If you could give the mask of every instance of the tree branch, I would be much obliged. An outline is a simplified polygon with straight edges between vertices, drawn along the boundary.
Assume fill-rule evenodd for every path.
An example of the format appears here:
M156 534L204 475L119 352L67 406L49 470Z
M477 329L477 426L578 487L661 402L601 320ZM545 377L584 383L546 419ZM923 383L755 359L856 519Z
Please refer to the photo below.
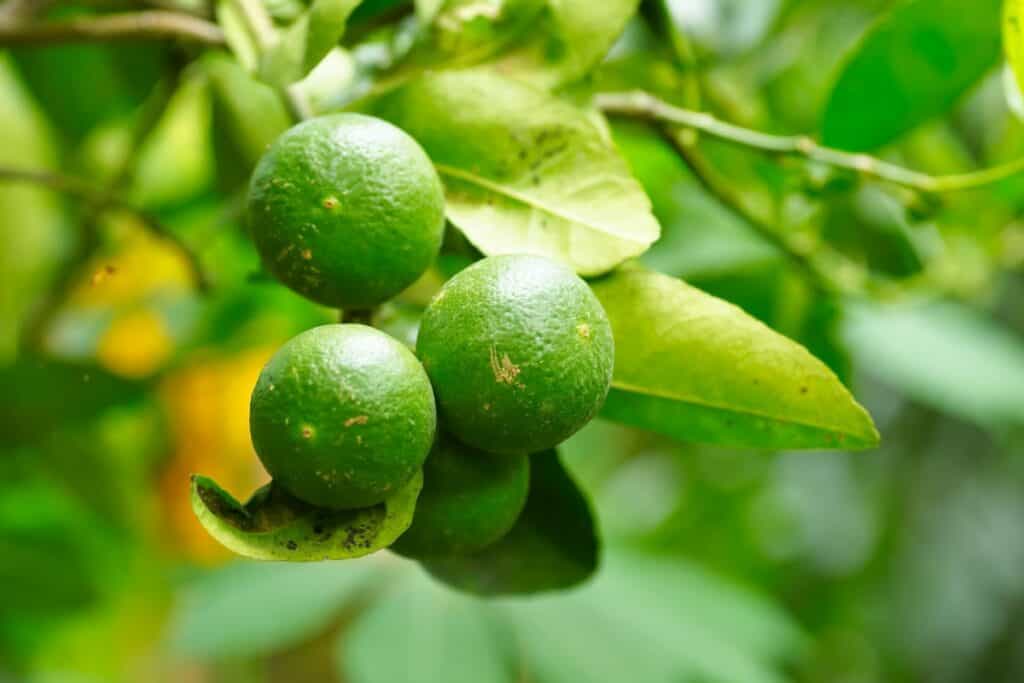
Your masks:
M49 188L77 198L89 204L93 209L120 210L132 214L151 235L169 243L182 254L192 272L195 285L200 292L207 292L210 288L210 284L196 254L191 249L180 237L166 227L154 216L117 197L106 197L104 191L80 179L55 172L0 166L0 182L15 182L29 183Z
M675 107L645 92L599 93L595 99L597 106L608 114L661 122L701 132L715 138L768 153L796 156L857 173L866 177L931 194L968 190L991 184L1024 172L1024 157L1002 165L964 174L935 176L904 168L865 154L853 153L823 146L807 136L785 136L768 134L734 125L720 120L708 113Z
M41 45L70 42L106 42L122 40L145 40L182 39L205 45L218 46L225 44L224 34L216 24L194 16L178 12L155 10L135 12L100 15L49 22L31 23L0 21L0 46L27 45Z

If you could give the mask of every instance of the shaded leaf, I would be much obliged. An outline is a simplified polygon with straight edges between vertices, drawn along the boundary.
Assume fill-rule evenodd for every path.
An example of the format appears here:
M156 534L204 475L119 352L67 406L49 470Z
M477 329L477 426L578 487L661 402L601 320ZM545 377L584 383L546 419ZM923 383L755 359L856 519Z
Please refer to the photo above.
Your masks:
M244 506L238 502L209 478L194 475L192 483L192 509L208 533L233 552L252 559L298 561L314 561L334 559L349 559L367 555L389 546L411 523L417 497L422 486L422 473L418 474L386 501L373 507L346 511L333 511L312 507L293 498L272 483L258 490Z
M467 556L433 559L422 563L429 572L446 583L462 590L484 595L531 593L569 588L586 580L596 569L598 561L598 542L589 503L564 468L554 450L530 455L530 490L524 510L513 529L503 538L479 553Z
M981 0L965 5L962 0L913 0L899 5L873 26L853 51L838 77L825 110L822 131L824 144L852 150L869 150L888 143L919 124L946 111L997 62L1000 55L999 21L1001 0Z
M103 565L105 549L97 520L57 487L41 479L35 479L0 488L0 553L4 559L0 566L0 618L15 615L24 617L64 612L85 607L102 597L107 566Z
M327 626L345 605L368 594L379 577L379 564L369 561L340 565L330 563L312 564L237 562L197 579L186 586L178 600L169 622L168 641L173 652L193 658L216 658L261 656L303 641Z
M448 591L428 579L420 572L410 572L402 585L368 609L338 643L337 660L345 680L354 683L513 683L516 679L507 663L500 626L485 604L473 598Z
M852 307L848 312L844 333L856 359L866 372L876 375L880 380L922 403L986 426L1005 424L1024 424L1024 341L975 311L953 303L935 303L926 305L891 307L863 305Z
M275 45L265 56L261 64L261 74L266 81L279 87L288 85L304 78L338 43L344 33L348 17L361 0L314 0L309 9L284 31Z
M8 388L0 400L0 445L15 445L41 441L59 428L87 420L111 408L141 400L147 387L118 377L95 365L71 363L33 357L24 357L16 364L0 369L0 386Z
M578 80L589 72L607 53L639 6L639 0L606 0L596 3L589 0L550 0L536 25L532 27L527 41L499 61L498 68L541 87L550 89Z
M252 77L234 60L223 54L212 54L203 60L203 67L209 78L213 95L213 112L214 126L218 134L213 136L218 178L227 190L232 190L245 183L256 163L274 139L291 125L291 119L280 98L271 88Z
M651 213L650 202L602 128L585 111L522 83L483 71L446 72L422 78L379 100L373 111L404 128L423 145L440 172L446 188L446 216L485 254L533 253L564 261L584 275L597 275L646 250L659 235L659 227Z
M878 444L878 435L869 415L853 398L832 371L800 345L780 335L734 306L667 276L630 267L592 285L611 320L616 343L616 366L611 390L603 411L603 416L688 441L774 449L824 448L867 448Z
M144 102L162 76L167 56L167 47L157 44L66 45L20 48L11 51L13 60L24 77L27 86L57 129L72 143L78 143L99 126L129 115Z

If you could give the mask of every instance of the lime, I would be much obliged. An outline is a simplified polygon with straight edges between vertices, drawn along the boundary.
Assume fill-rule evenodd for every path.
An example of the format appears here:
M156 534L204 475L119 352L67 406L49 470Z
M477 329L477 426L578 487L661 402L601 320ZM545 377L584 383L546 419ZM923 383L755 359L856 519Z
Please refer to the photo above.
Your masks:
M417 502L412 525L390 548L400 554L417 558L465 554L478 551L498 540L513 527L525 503L529 485L529 459L524 455L495 455L476 450L442 434L424 465L424 487Z
M460 272L444 285L424 312L416 348L434 387L440 415L453 434L464 442L490 452L507 453L537 452L558 444L588 422L599 410L609 390L614 362L614 347L610 325L602 306L585 282L566 266L537 256L511 255L486 258Z
M345 308L369 308L393 296L419 278L439 252L444 226L444 200L441 182L429 158L415 140L388 122L361 114L343 113L305 121L284 132L261 158L253 174L249 190L249 219L252 236L266 268L289 288L321 304Z
M434 398L425 371L410 350L384 333L362 325L324 325L299 334L281 347L262 370L252 395L250 407L250 430L254 447L269 474L288 492L309 504L334 509L349 509L370 506L385 500L416 473L430 452L436 429Z

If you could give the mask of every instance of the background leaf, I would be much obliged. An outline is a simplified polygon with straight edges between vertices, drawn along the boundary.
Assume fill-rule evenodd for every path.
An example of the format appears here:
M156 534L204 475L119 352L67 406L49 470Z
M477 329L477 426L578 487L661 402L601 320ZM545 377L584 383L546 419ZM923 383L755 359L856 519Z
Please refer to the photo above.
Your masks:
M174 654L200 659L245 657L263 652L280 650L311 636L328 625L344 605L367 597L381 577L381 565L373 559L343 564L329 563L304 564L236 562L189 583L182 592L170 618L167 635L168 642Z
M783 337L736 307L670 277L631 267L597 282L592 285L610 318L616 342L616 364L611 391L602 414L606 417L688 441L765 448L863 448L875 446L879 439L869 416L830 370L797 343Z
M379 100L373 110L406 130L424 146L441 173L446 189L447 217L485 254L534 253L565 261L583 275L597 275L646 250L659 234L659 226L651 214L650 203L605 132L582 110L525 84L484 71L462 71L424 77Z
M272 484L262 488L243 506L207 477L194 476L192 486L192 509L207 532L223 545L239 555L262 560L315 561L362 557L387 547L411 524L415 503L422 486L422 472L418 474L385 502L372 507L338 512L311 507L293 498Z
M598 559L598 541L589 503L565 469L554 450L531 455L530 489L525 507L517 523L507 535L481 552L474 555L431 560L423 564L428 571L443 581L460 589L484 595L537 592L568 588L585 580L596 570Z
M860 305L850 309L843 330L856 359L868 372L890 386L927 405L986 426L1011 424L1024 425L1024 341L989 319L963 306L948 301L922 305L891 307Z
M216 18L224 33L228 46L240 65L248 72L255 73L259 66L259 53L258 48L247 26L245 17L239 12L236 0L218 0L215 6Z
M999 24L1001 0L977 0L966 5L960 0L913 0L899 5L874 25L851 54L838 77L825 110L822 131L824 144L852 150L869 150L888 143L919 124L945 112L996 63L1000 55Z
M498 68L541 87L550 89L576 81L585 75L604 57L639 5L639 0L606 0L596 3L589 0L549 0L539 22L530 32L530 40L500 60Z
M265 81L280 87L288 85L304 78L338 43L344 33L348 17L361 0L314 0L309 9L284 31L275 45L265 56L260 68Z
M791 620L757 596L676 559L622 551L608 554L607 565L594 581L579 591L555 597L543 596L505 602L499 607L514 625L528 680L555 681L719 681L723 683L780 683L785 679L775 671L774 663L798 653L803 640Z
M515 677L508 663L498 624L486 604L476 599L450 591L427 579L422 572L410 571L401 585L371 607L338 643L338 661L345 680L355 683L513 683Z
M258 81L227 56L214 54L205 59L204 66L211 83L214 127L220 133L213 138L218 180L225 190L230 191L247 184L249 176L256 163L276 137L291 125L291 120L278 95L268 86Z

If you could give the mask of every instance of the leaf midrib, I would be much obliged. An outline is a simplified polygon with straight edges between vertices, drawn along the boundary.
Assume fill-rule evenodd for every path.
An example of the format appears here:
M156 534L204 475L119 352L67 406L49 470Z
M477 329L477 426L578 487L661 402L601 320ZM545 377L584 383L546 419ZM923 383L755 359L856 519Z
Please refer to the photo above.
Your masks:
M471 172L443 164L434 163L435 167L442 175L448 175L473 184L519 202L533 208L550 214L555 217L569 222L579 224L602 234L639 245L647 245L648 241L617 233L599 225L552 206L529 195L502 184L489 180Z
M858 439L867 444L878 444L877 434L864 435L847 430L806 420L785 419L751 408L730 406L690 396L678 395L671 395L666 392L657 391L619 381L613 379L612 388L631 393L644 395L716 410L766 419L779 424L800 426L826 432L841 434ZM853 401L853 406L860 407L857 403Z

